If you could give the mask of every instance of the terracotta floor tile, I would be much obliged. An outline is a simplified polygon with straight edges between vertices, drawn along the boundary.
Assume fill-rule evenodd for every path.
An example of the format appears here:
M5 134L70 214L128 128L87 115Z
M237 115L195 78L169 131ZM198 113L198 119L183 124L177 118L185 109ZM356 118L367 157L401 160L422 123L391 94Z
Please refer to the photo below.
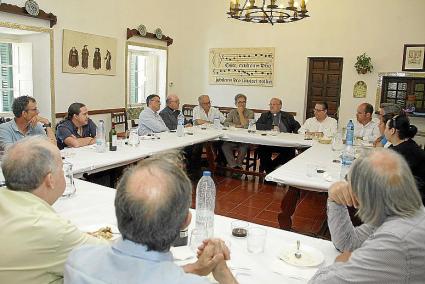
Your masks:
M261 212L254 218L259 219L266 220L274 222L278 222L278 212L268 211L269 210L265 210Z
M252 218L259 214L262 210L261 208L257 208L245 206L243 205L239 205L230 211L230 212L238 214Z
M248 216L236 213L230 212L229 212L224 215L225 216L241 220L249 221L249 222L253 219L249 217Z
M256 208L265 209L272 201L272 199L267 198L263 198L257 194L252 196L242 203L242 205L243 205Z
M238 203L234 203L226 200L225 200L218 202L216 205L216 211L218 210L222 212L228 212L232 210L238 206L240 205Z
M281 211L281 203L279 202L271 202L266 208L266 210L280 213Z
M231 201L229 202L241 203L248 199L250 196L249 194L235 193L230 193L226 196L226 200Z

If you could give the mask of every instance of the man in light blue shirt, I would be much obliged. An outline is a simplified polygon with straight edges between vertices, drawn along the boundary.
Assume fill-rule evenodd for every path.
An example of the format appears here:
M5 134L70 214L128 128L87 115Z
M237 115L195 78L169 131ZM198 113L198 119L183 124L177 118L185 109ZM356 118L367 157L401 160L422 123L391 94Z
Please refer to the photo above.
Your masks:
M51 127L51 123L46 118L39 116L39 112L36 101L34 98L27 96L22 96L17 98L13 101L12 108L15 117L10 121L0 125L0 149L4 149L12 145L27 136L33 136L40 135L45 136L47 135L52 144L56 144L55 136Z
M210 283L207 279L200 276L208 275L211 271L218 283L233 284L237 282L224 261L229 258L229 251L222 240L214 239L208 240L199 252L198 260L194 263L180 267L173 263L173 256L169 250L171 245L177 238L181 229L186 228L191 220L190 208L192 184L180 166L182 162L169 155L165 157L155 156L145 159L125 173L117 187L115 205L118 227L122 235L112 246L84 246L71 252L65 267L65 283L124 283L128 284L137 283L162 283L173 284Z
M166 131L170 131L169 130L161 117L158 112L161 104L159 95L152 94L146 98L147 108L140 113L139 120L138 135L145 135L154 133L158 133Z

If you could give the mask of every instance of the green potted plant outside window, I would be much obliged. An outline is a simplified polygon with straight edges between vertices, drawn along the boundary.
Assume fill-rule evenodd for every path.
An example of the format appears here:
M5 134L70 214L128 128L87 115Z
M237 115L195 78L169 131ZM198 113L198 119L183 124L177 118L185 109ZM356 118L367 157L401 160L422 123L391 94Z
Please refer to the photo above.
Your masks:
M357 56L357 61L354 66L359 74L365 74L368 72L372 72L373 70L373 66L371 60L371 59L366 53L362 53L364 54Z

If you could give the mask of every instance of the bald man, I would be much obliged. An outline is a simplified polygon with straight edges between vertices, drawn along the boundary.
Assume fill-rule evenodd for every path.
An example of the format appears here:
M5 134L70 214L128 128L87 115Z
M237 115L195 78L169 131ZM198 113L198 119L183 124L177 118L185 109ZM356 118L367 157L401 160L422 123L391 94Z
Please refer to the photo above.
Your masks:
M374 109L372 105L368 103L363 103L358 106L356 114L356 121L354 129L354 133L355 137L358 137L371 142L375 141L377 138L381 136L379 128L379 122L373 120L372 117Z
M86 244L107 243L82 232L75 226L57 214L52 207L56 200L61 197L65 189L65 182L61 156L57 147L50 143L47 139L37 136L22 139L8 148L1 164L7 188L0 189L0 225L1 229L0 240L0 282L9 284L28 283L63 283L63 274L66 258L73 248Z
M170 131L171 130L177 130L178 116L181 112L179 109L180 101L178 96L174 95L168 95L166 99L166 107L159 113L164 122ZM192 124L187 123L185 119L185 126L189 126Z
M176 283L209 283L208 279L200 277L212 272L217 282L225 284L235 284L236 281L226 263L230 257L230 253L222 240L210 239L200 251L196 262L180 267L174 263L170 247L179 235L180 230L187 227L191 221L191 214L189 210L191 200L192 184L181 168L181 162L169 154L165 156L155 156L142 160L137 166L126 171L118 185L115 200L115 210L119 229L122 236L110 246L86 246L73 251L69 258L65 267L65 283L72 283L167 283L171 284Z
M282 101L278 98L272 98L269 105L270 111L263 113L257 121L256 126L257 130L276 130L280 132L295 133L299 130L300 126L299 122L297 122L291 114L282 110ZM264 146L260 146L258 153L260 160L260 171L264 171L268 173L272 171L277 167L287 162L291 159L295 157L295 149L291 147ZM272 160L272 153L278 153L278 155Z

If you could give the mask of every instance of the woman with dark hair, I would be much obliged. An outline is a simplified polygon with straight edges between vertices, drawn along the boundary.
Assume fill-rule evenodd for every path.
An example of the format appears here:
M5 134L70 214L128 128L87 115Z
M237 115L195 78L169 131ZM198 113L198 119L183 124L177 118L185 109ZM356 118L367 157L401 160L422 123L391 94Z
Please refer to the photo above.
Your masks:
M421 193L423 202L425 205L425 153L412 138L416 135L417 129L415 125L411 125L408 117L404 115L396 116L386 122L385 136L392 145L389 148L401 154L406 160L417 182L418 188Z

